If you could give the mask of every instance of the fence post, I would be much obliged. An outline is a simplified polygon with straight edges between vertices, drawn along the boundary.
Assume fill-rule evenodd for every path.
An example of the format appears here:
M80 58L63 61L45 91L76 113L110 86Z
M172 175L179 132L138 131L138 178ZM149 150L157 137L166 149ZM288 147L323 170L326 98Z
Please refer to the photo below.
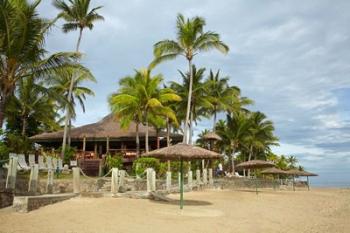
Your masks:
M28 188L28 192L35 193L37 192L38 175L38 164L35 164L31 166L31 170L29 182Z
M78 167L74 167L72 168L73 170L73 193L77 194L80 193L80 168Z
M209 177L209 185L213 185L214 184L213 179L213 169L211 168L208 169L209 173L208 175Z
M6 182L6 188L12 189L14 190L16 185L16 181L17 169L18 158L16 157L12 157L11 159L10 157L8 171Z
M178 185L179 189L181 185L181 174L182 173L178 172Z
M204 169L203 172L203 181L204 185L206 185L208 181L207 176L207 169Z
M119 173L119 187L124 187L125 183L125 175L126 171L124 170L120 170Z
M119 178L118 174L119 172L118 168L112 168L111 186L111 192L113 193L117 193L119 189L119 182L118 178Z
M46 190L48 194L52 194L53 192L53 178L54 172L53 174L53 169L48 169L47 185L47 189Z
M171 173L172 172L168 171L166 173L166 190L169 191L171 190Z
M193 174L192 170L189 170L188 173L188 186L190 190L192 190L193 182Z
M152 190L152 170L151 168L147 168L146 170L147 178L147 192L151 192Z
M201 181L200 174L201 174L199 169L197 169L196 172L196 179L197 185L200 185Z
M156 191L156 173L154 169L152 169L152 180L151 187L152 191Z

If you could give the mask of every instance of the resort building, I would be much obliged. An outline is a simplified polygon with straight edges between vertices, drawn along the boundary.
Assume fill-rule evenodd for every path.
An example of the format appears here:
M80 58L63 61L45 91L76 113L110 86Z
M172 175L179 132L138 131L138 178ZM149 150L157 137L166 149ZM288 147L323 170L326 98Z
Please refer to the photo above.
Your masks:
M101 156L108 153L113 154L121 154L125 165L131 164L136 157L136 125L133 121L127 129L122 129L118 120L110 114L105 117L100 121L71 129L70 133L71 147L77 148L76 158L78 162L82 160L99 160L104 156ZM58 149L62 144L63 134L63 130L58 132L44 133L30 137L31 140L47 149ZM157 130L153 127L149 127L149 147L151 150L167 146L167 134L165 131ZM139 123L140 153L144 152L146 127ZM171 133L170 138L171 144L175 144L182 141L182 135Z

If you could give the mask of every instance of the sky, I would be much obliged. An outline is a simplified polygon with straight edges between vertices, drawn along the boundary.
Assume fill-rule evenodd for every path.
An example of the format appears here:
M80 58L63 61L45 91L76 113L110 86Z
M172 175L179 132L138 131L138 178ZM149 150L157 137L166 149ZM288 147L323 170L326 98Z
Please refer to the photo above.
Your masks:
M315 1L235 0L179 0L175 1L153 0L117 0L91 1L93 6L103 6L99 13L105 17L105 21L96 23L92 31L84 31L80 48L84 55L82 63L89 68L97 79L97 84L85 84L95 91L95 96L87 99L85 113L78 109L78 116L73 125L77 126L97 121L110 112L107 102L107 97L118 89L118 79L133 73L135 69L146 67L153 58L152 48L155 42L165 39L175 39L176 33L175 23L177 14L181 13L188 17L199 16L204 17L207 23L205 30L218 32L231 51L226 55L216 52L200 53L194 60L196 66L220 71L222 75L230 77L230 84L240 87L242 95L253 99L255 103L250 109L264 112L275 123L276 133L280 140L280 146L272 149L279 154L294 155L305 168L320 175L310 181L315 185L332 186L350 186L350 29L349 25L350 19L350 1L345 0L331 1L319 0ZM64 34L60 28L63 22L59 21L49 34L46 43L49 53L60 51L74 51L79 32ZM187 65L183 57L160 65L155 69L154 74L162 73L167 81L181 81L178 70L186 70ZM39 8L39 13L46 18L54 18L58 13L49 0L43 0ZM195 135L211 124L212 120L202 120L196 127Z

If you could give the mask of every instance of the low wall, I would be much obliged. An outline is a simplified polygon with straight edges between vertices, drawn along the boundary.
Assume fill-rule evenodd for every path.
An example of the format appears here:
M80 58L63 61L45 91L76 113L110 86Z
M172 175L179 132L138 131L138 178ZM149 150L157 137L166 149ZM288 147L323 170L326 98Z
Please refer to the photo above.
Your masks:
M257 187L260 188L279 188L280 184L279 182L275 180L262 179L258 179L239 177L234 177L230 178L224 178L215 180L214 185L216 187L224 189L245 189L243 188L253 189Z
M22 212L24 213L40 208L40 207L52 204L69 199L76 196L76 194L55 194L36 196L15 196L13 200L13 208L18 212Z

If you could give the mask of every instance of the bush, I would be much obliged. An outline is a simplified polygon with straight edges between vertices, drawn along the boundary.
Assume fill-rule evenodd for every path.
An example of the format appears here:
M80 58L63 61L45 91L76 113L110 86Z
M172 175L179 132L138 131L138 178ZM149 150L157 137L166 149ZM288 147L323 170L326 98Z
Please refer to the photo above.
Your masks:
M158 159L152 158L139 158L135 160L134 159L133 166L133 171L134 171L136 175L142 175L147 168L153 168L158 174L160 167L160 163Z
M66 146L64 153L63 163L68 165L70 164L70 160L74 159L75 157L76 149L74 147ZM62 147L61 147L57 150L60 152L62 151Z
M110 154L107 154L106 158L105 159L105 165L108 170L108 171L113 168L116 168L121 169L123 165L122 156L123 155L118 154L112 157Z

